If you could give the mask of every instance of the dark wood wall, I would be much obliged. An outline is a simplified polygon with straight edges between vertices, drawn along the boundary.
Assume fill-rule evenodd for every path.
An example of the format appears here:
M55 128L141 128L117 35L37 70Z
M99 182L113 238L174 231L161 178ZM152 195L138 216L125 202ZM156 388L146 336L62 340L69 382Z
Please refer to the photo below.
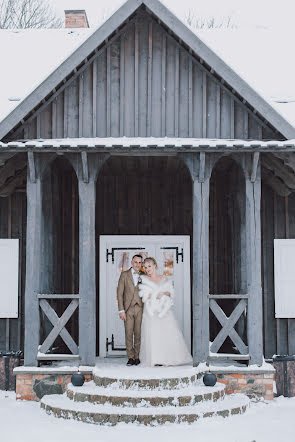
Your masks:
M100 172L97 184L97 209L96 213L97 229L97 235L116 235L120 234L125 235L129 234L146 235L191 235L192 229L192 188L191 179L187 170L179 159L172 157L126 158L114 157L108 161Z
M90 62L81 74L65 80L67 86L48 104L44 103L40 109L13 135L14 139L21 138L111 137L127 136L132 137L144 137L153 136L214 138L261 139L281 139L281 135L265 124L231 89L221 82L217 74L186 49L151 16L146 12L141 11L100 49L94 61Z
M295 354L295 319L275 319L274 310L274 256L273 239L295 238L295 194L292 193L288 196L283 197L279 196L267 185L262 185L262 251L263 255L262 264L262 272L264 316L264 345L266 357L271 357L275 354Z
M0 350L18 350L23 349L24 339L24 299L25 277L26 253L26 194L22 192L17 192L5 198L0 198L0 239L12 238L19 239L19 315L17 319L0 319Z

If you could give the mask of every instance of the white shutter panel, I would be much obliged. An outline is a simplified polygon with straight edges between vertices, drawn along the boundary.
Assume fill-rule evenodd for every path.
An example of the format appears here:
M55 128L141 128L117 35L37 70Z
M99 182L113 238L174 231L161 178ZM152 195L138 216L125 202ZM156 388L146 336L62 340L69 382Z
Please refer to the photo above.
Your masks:
M295 239L274 239L274 266L275 288L275 318L295 318ZM267 268L263 271L268 272Z
M18 260L19 243L19 239L0 239L0 318L18 318L18 286L19 258Z

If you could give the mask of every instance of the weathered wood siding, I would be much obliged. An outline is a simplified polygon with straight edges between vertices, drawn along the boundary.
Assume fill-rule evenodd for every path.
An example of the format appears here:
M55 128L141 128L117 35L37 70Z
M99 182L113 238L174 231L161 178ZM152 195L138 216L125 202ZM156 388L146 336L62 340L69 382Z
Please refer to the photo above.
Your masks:
M264 338L265 356L270 358L274 354L295 354L295 319L275 319L274 312L274 260L273 239L295 238L295 194L293 193L285 197L278 196L269 186L263 184L262 189L262 249L263 257L262 262L264 309Z
M26 194L19 192L5 198L0 198L0 238L14 238L19 239L19 315L17 319L0 319L0 350L18 350L23 349L24 327L24 287L25 277L26 255Z
M234 92L221 83L205 64L199 61L191 54L171 35L147 13L138 12L134 18L97 52L97 56L75 80L70 80L65 88L37 115L31 117L31 122L26 123L22 135L26 138L102 137L137 136L198 137L254 139L280 138L279 134L273 132L244 104L237 98ZM18 138L22 137L19 131Z

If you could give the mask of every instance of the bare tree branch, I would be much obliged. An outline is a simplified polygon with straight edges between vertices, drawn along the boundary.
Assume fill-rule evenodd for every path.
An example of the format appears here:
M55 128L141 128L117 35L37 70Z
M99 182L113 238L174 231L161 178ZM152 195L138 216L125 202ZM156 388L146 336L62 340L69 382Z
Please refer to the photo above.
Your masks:
M59 28L63 26L63 20L57 16L48 1L44 0L0 0L0 29L17 28Z
M195 10L189 9L185 16L185 20L189 26L195 29L206 29L227 28L231 29L233 28L237 28L237 25L234 20L232 16L226 16L219 19L213 16L207 17L198 16Z

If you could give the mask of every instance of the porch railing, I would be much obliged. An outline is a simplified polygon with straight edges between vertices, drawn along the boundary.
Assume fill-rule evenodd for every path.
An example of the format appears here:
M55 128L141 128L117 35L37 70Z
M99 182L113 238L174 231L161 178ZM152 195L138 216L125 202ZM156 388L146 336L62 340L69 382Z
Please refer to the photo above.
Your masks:
M235 326L237 322L247 310L249 294L215 294L213 295L209 294L209 307L212 312L221 325L221 329L218 333L209 347L210 352L208 357L211 359L219 359L219 358L235 360L250 360L248 345L246 345L241 337L236 330ZM231 314L227 316L218 303L218 300L227 300L236 301L236 305ZM235 347L239 353L224 353L218 352L228 336L231 339Z
M79 348L75 341L66 328L66 325L76 310L79 306L80 296L75 294L39 294L38 299L40 310L40 316L42 311L53 327L41 345L40 343L38 350L37 360L52 360L75 359L79 359ZM60 336L72 354L58 354L50 353L49 351L58 336ZM71 301L60 317L58 315L49 302L49 300L59 301L70 300ZM39 318L41 324L41 317L40 319Z

